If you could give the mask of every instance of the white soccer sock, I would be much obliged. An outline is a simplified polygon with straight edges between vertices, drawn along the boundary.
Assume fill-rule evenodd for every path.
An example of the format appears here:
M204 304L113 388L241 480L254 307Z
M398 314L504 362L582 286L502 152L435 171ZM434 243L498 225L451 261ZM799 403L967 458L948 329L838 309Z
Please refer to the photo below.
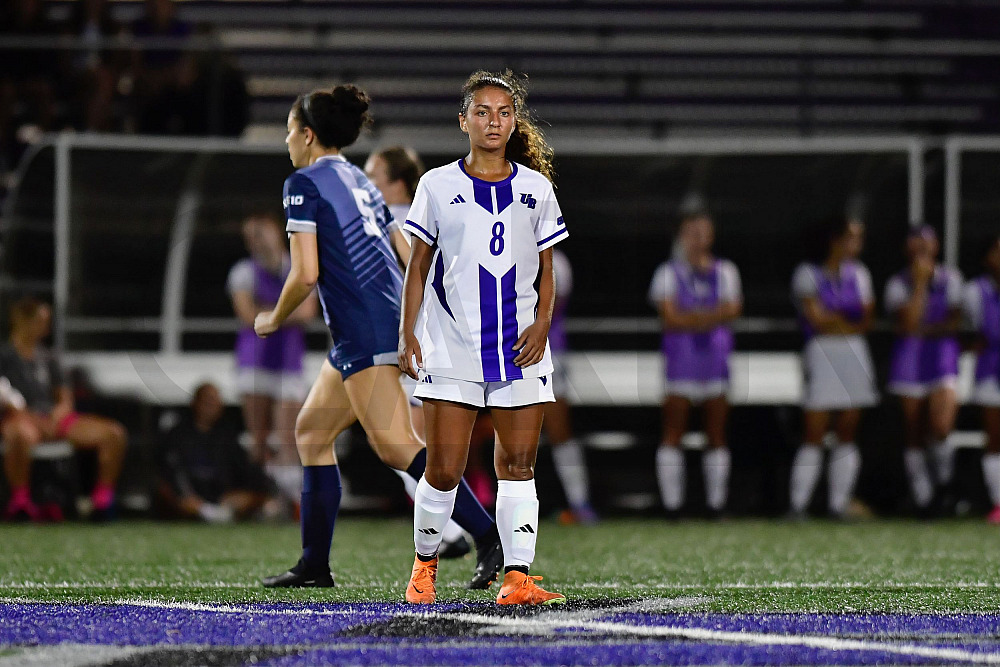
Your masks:
M589 504L589 489L588 476L583 449L576 439L571 439L561 444L552 446L552 454L557 475L559 478L569 505L574 508L584 507Z
M728 495L728 486L731 463L730 453L728 447L718 447L708 449L703 456L702 462L707 504L711 510L718 511L724 509Z
M418 485L417 481L409 474L405 471L392 469L400 478L403 483L405 491L410 499L415 501L415 496ZM465 534L463 530L457 523L450 519L442 532L442 538L444 542L454 542Z
M677 511L683 503L685 488L685 475L684 452L678 447L661 444L656 453L656 471L663 505L669 511Z
M534 479L523 481L499 480L496 504L496 520L504 555L504 566L530 566L534 558L538 524L538 514L539 508Z
M414 542L416 551L419 555L426 556L436 555L443 537L443 532L453 511L458 487L447 491L441 491L431 486L423 475L418 483L414 499Z
M925 508L930 504L933 494L933 486L927 464L926 453L921 449L909 447L904 452L904 465L914 501L919 508Z
M861 465L861 458L860 453L855 443L840 443L833 448L828 465L828 502L831 513L838 516L843 514L852 495Z
M982 464L984 479L991 501L994 506L1000 506L1000 453L986 453L982 458Z
M822 449L817 445L809 443L803 443L796 454L793 463L790 482L790 503L792 511L799 513L804 512L808 506L820 476L823 457Z
M954 451L948 438L941 440L931 441L929 447L935 464L936 480L939 484L946 485L950 483L953 475L953 469Z

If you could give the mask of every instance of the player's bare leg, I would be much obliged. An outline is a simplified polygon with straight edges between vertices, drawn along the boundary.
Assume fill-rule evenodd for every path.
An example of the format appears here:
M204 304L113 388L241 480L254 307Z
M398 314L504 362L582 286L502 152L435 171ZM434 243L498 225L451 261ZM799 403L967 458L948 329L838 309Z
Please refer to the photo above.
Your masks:
M252 458L255 462L262 464L269 459L268 440L271 432L272 410L273 399L269 395L257 394L244 394L241 398L243 419L251 437L253 445Z
M11 496L3 517L8 520L23 516L31 520L36 520L40 518L39 508L31 501L30 488L31 449L42 440L42 433L26 412L12 412L0 424L0 429L5 445L4 458L4 471L11 490Z
M544 590L535 583L542 578L529 575L529 568L534 559L538 527L538 502L534 479L534 470L544 411L544 403L514 408L495 408L491 410L497 437L494 455L495 467L498 478L497 511L497 523L504 549L504 580L497 598L498 604L551 604L565 601L565 596Z
M127 432L121 424L113 420L93 415L80 415L68 428L65 435L67 439L74 448L88 450L95 450L98 458L97 482L92 493L92 501L95 512L108 512L112 507L115 487L120 474L127 446Z

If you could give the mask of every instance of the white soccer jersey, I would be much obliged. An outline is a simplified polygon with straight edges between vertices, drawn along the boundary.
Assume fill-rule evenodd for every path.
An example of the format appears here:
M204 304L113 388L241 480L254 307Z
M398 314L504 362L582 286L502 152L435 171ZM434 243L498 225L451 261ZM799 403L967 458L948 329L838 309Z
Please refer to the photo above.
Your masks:
M500 182L489 182L467 175L462 159L426 173L421 178L403 229L435 248L425 290L422 311L415 332L421 344L425 374L460 379L484 383L547 376L553 369L548 343L541 363L521 369L513 363L518 353L512 348L522 332L534 322L538 296L533 286L539 270L539 252L566 238L568 233L551 184L541 173L511 162L512 175Z

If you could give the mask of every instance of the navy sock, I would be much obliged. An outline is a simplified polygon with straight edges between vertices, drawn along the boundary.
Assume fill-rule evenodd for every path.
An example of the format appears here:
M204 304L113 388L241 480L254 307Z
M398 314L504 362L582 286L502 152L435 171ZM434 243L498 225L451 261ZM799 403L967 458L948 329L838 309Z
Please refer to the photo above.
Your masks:
M341 502L342 488L338 465L303 466L303 486L300 511L302 546L302 559L306 568L311 571L325 571L329 569L329 558L336 517Z
M494 520L475 497L467 483L463 477L459 484L452 517L457 524L473 536L477 544L485 537L489 537L492 533L496 533ZM405 472L418 482L426 469L426 448L419 451Z

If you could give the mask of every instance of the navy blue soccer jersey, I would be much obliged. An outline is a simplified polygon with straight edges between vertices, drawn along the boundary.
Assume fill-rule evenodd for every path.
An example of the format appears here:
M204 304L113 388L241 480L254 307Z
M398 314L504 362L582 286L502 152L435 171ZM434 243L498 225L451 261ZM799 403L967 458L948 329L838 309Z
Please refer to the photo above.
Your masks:
M316 233L319 261L318 293L325 320L333 337L333 348L330 353L331 363L346 377L373 365L395 364L403 277L389 238L395 224L379 191L358 168L341 156L323 156L313 164L297 171L285 180L283 203L287 219L287 233Z

